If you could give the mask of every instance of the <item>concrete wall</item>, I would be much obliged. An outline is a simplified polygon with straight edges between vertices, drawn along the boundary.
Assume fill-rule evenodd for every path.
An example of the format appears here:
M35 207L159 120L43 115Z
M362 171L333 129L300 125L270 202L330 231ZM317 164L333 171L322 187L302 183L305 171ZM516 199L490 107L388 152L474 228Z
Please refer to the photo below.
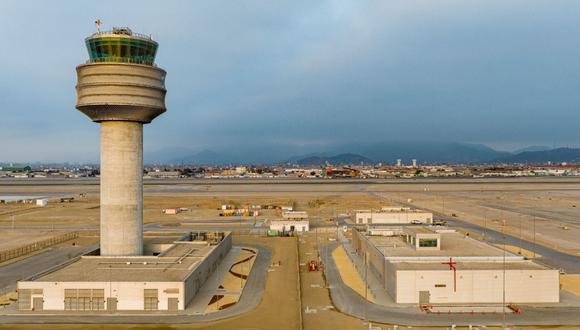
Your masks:
M180 310L182 305L184 295L183 282L44 282L35 281L31 282L18 282L18 289L43 289L44 310L65 310L65 289L104 289L105 296L105 300L110 297L116 297L118 302L117 305L117 310L144 310L144 289L158 289L159 304L158 306L159 310L167 310L168 306L167 302L169 298L178 298L180 302ZM166 290L170 292L177 289L179 293L167 293ZM105 309L107 308L105 303Z
M385 263L385 267L384 272L385 281L383 283L384 287L389 295L396 301L397 293L397 273L394 269L394 265L386 259Z
M165 111L165 96L166 92L164 84L166 74L164 70L153 66L124 63L91 63L77 66L77 108L96 122L107 121L134 121L144 123L150 122Z
M179 308L182 309L190 303L199 289L206 281L215 270L223 259L231 249L232 245L232 235L228 233L219 244L215 246L214 250L200 262L193 272L187 275L184 281L184 287L185 293L184 300L180 299Z
M364 262L365 258L368 266L368 269L376 275L385 286L386 281L385 272L385 259L382 253L371 243L370 243L366 237L355 229L353 229L353 246L359 256Z
M100 256L133 256L142 255L143 251L143 125L137 122L121 121L109 121L101 123L101 135L100 202Z
M454 292L453 271L425 270L421 271L407 270L397 271L396 277L397 285L395 297L397 303L419 303L419 291L430 291L430 303L501 303L503 299L503 270L458 270L456 274L457 288ZM506 303L559 303L559 275L557 270L506 270ZM388 288L389 295L393 296L393 290ZM445 287L435 287L435 285L441 286Z

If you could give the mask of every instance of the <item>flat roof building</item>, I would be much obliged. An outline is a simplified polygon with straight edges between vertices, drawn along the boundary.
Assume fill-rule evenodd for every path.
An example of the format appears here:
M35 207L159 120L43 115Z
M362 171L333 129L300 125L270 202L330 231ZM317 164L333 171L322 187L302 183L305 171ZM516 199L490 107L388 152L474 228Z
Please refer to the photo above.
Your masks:
M70 263L62 265L54 269L34 276L26 280L18 282L19 310L41 311L45 310L78 312L79 311L103 311L112 312L121 311L162 310L173 311L184 310L207 279L211 275L223 258L231 249L232 241L230 232L193 233L185 237L163 236L146 239L144 250L152 255L134 256L96 256L86 255Z
M374 234L353 229L353 245L360 258L366 258L370 271L376 275L387 292L396 303L426 304L437 303L468 304L502 303L503 299L503 285L505 276L505 303L559 303L559 272L488 244L475 240L453 230L433 230L423 227L406 227L402 230L388 233L378 231Z
M304 211L287 211L283 212L282 216L284 220L303 220L308 219L308 213Z
M429 224L433 223L433 213L421 210L404 207L382 207L381 210L376 211L372 210L356 210L354 213L354 222L357 224L405 224L420 223Z
M272 231L283 232L283 233L288 232L304 232L309 231L309 220L271 220L269 229Z

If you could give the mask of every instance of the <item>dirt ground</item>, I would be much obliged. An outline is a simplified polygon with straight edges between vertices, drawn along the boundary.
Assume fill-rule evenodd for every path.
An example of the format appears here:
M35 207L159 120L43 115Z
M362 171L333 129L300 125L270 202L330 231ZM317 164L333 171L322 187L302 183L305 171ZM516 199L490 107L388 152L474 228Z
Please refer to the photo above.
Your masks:
M348 256L343 246L340 246L332 252L332 256L336 264L339 271L341 277L344 283L351 288L356 292L363 297L365 296L365 284L359 273L354 266L352 262ZM367 292L367 299L372 302L376 301L373 296Z
M258 244L266 246L273 250L272 260L280 262L280 266L273 271L267 273L266 288L260 305L252 311L241 316L221 321L198 325L175 326L176 329L298 329L300 325L300 304L298 293L298 276L294 270L297 264L296 243L296 238L273 238L249 236L236 236L233 244Z
M214 220L238 220L242 223L259 219L273 219L281 216L278 210L262 210L259 217L219 217L220 207L224 203L238 206L247 205L287 205L294 206L298 210L307 211L313 223L323 223L340 214L352 209L373 207L378 208L386 203L378 198L362 194L344 196L335 194L321 196L314 194L301 194L296 196L289 194L285 194L272 197L257 194L253 196L234 195L221 197L210 196L154 195L144 197L144 223L164 223L169 224L189 221L202 222L209 219ZM28 204L0 204L0 226L9 229L12 225L12 216L16 227L71 228L97 228L99 224L99 201L98 196L89 196L78 199L71 203L54 203L46 207L32 207ZM179 207L189 209L176 215L162 214L162 208Z
M389 201L398 201L410 203L418 207L438 212L498 231L504 231L510 235L576 255L580 255L580 245L577 240L580 235L580 185L574 181L557 184L544 184L540 185L530 183L508 184L452 184L416 185L391 189L375 186L368 188Z
M183 222L201 222L212 219L239 219L235 217L220 218L218 207L222 204L269 204L294 205L297 209L309 212L313 224L327 224L329 219L356 209L378 208L396 201L409 201L416 206L430 209L493 229L502 230L501 221L505 220L505 230L511 234L574 254L580 253L580 180L573 178L535 180L529 179L485 180L479 182L461 180L405 181L382 184L321 183L253 184L216 184L206 181L176 181L170 184L164 181L148 181L145 187L144 223L159 223L168 225ZM280 266L267 274L266 290L261 303L255 310L240 316L218 322L190 325L45 325L0 326L0 329L298 329L367 329L363 321L340 313L331 308L332 303L321 272L307 272L305 264L310 260L317 260L316 241L327 241L333 234L309 233L300 242L295 238L272 238L248 236L234 236L237 244L262 244L273 249L273 261L280 261ZM99 213L98 180L65 180L40 184L21 180L17 185L0 184L0 195L6 194L60 196L75 196L74 203L51 203L43 208L25 204L0 205L0 242L7 244L22 244L16 238L9 243L2 239L10 231L13 215L16 227L35 227L42 236L51 229L98 229ZM564 274L562 282L566 290L573 291L580 280ZM164 215L161 208L182 207L190 209L177 215ZM266 210L258 219L271 219L279 216L275 210ZM526 327L526 329L571 329L564 327ZM389 329L388 325L378 325L383 329ZM250 221L254 218L240 219Z
M564 275L560 275L560 282L561 284L563 289L573 293L578 296L580 296L580 275L578 274L568 274Z
M19 247L50 238L61 233L53 232L45 232L41 231L37 232L27 232L7 230L2 230L4 231L0 231L0 251L7 250L14 248Z

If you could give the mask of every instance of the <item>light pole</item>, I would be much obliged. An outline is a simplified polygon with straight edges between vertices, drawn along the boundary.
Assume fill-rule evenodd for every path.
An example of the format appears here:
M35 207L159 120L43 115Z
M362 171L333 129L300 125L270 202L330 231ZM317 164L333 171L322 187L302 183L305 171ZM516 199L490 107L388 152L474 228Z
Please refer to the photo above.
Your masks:
M484 228L483 237L484 241L485 241L487 233L487 209L484 209Z
M504 230L506 223L505 217L502 224L502 232L501 230L503 241L503 266L502 287L503 287L502 294L502 305L503 325L504 330L506 327L506 315L505 311L506 299L506 277L505 279L506 273L506 238Z
M368 321L367 312L368 294L368 290L367 271L367 256L368 252L366 251L365 250L364 259L364 267L365 287L365 296L364 311L364 315L365 321L369 322Z
M534 233L533 235L533 239L532 239L534 243L534 260L536 257L536 213L534 210L533 217L533 225L531 226L535 227L533 229Z
M521 215L519 221L519 240L520 238L519 247L519 254L522 255L522 239L523 241L522 234L522 217L525 215Z

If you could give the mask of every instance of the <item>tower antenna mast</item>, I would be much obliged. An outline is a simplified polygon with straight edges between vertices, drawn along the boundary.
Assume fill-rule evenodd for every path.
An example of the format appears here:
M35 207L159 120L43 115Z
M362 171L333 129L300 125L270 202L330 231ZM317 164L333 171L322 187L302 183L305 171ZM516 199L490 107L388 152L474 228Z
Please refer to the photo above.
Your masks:
M99 19L98 18L95 22L96 28L97 28L97 32L100 33L101 31L100 32L100 27L102 23L103 22Z

